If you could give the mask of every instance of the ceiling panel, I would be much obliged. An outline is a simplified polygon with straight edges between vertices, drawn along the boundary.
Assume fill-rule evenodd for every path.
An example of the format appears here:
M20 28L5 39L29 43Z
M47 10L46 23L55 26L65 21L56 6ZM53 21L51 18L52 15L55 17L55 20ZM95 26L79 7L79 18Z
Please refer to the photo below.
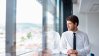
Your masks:
M81 2L79 7L80 9L80 11L78 12L89 13L99 13L99 0L82 0L79 2Z

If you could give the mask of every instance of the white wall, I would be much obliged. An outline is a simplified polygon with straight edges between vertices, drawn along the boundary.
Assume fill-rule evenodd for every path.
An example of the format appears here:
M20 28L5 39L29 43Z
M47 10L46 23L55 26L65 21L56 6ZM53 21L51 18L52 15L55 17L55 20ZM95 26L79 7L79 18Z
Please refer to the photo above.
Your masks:
M89 37L89 40L91 44L91 53L94 53L96 55L94 56L99 56L99 42L98 44L99 40L99 13L79 13L78 9L78 5L74 5L73 8L73 14L78 16L80 22L79 23L79 28L78 26L79 30L80 30L87 33Z
M88 18L87 24L88 34L90 39L92 50L91 50L94 54L95 52L95 56L99 56L99 42L98 44L99 40L99 13L95 13L91 14L91 13L87 15L87 20Z
M87 17L85 13L80 13L82 14L76 14L77 17L78 15L79 21L79 27L78 25L79 30L80 30L87 33L87 27L86 29L87 25L87 22L86 24L87 20L86 17L87 19Z

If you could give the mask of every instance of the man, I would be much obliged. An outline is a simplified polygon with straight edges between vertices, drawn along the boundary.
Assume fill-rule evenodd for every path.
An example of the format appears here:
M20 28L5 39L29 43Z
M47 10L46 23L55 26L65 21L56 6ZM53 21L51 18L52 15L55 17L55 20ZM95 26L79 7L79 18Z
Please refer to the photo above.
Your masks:
M60 44L61 48L61 53L66 54L68 56L87 56L87 55L90 51L90 47L88 38L87 34L83 32L78 30L79 20L77 16L73 15L70 16L66 18L68 31L67 31L62 34L61 41L61 46ZM75 40L74 41L74 39L75 39Z

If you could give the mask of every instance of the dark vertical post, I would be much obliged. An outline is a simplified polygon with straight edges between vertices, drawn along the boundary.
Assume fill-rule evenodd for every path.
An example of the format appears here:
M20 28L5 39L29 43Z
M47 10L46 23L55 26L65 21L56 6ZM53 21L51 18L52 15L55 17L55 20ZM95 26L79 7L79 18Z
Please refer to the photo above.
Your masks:
M16 0L6 0L6 56L16 56Z
M42 25L43 23L42 28L42 48L45 49L47 48L47 33L46 35L47 27L47 0L43 0L43 19L42 23L43 21Z
M73 8L72 4L73 6L72 0L63 0L63 32L66 31L67 31L66 22L67 15L68 16L73 14Z

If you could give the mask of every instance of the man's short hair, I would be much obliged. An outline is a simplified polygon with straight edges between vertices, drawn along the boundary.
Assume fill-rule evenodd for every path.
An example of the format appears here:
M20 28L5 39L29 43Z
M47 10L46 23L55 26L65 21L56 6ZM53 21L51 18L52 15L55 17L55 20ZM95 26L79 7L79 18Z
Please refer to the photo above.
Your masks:
M77 16L75 15L70 15L72 16L68 16L66 19L66 21L70 21L75 24L76 22L78 27L79 24L79 20Z

